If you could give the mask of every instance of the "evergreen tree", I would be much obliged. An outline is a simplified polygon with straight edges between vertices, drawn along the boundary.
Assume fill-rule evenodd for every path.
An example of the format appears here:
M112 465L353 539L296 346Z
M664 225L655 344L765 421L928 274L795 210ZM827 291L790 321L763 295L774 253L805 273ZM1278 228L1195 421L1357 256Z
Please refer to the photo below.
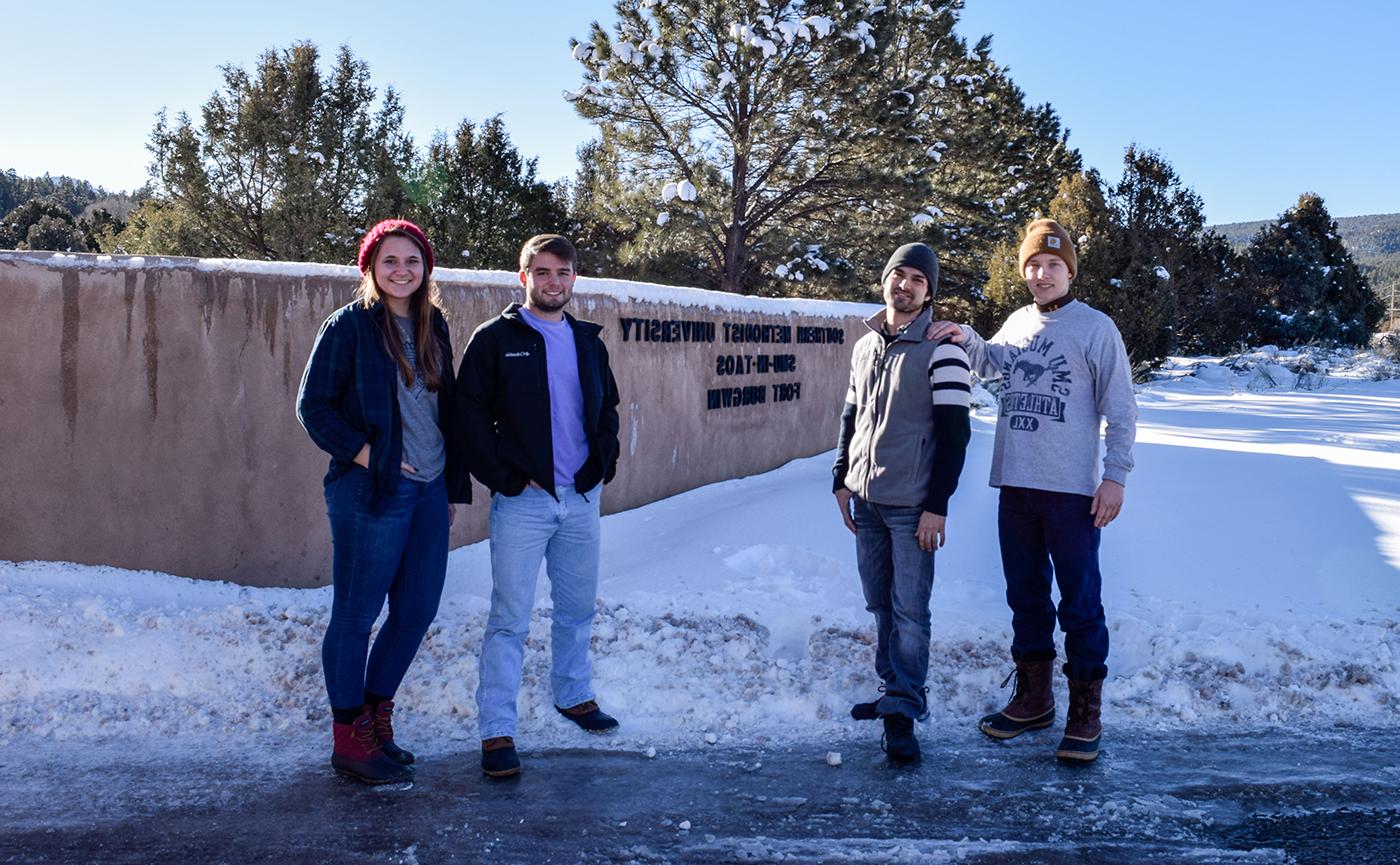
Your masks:
M99 207L78 220L78 226L86 237L88 247L94 251L113 252L117 249L121 233L125 227L125 222L104 207Z
M1259 337L1265 341L1288 344L1316 341L1353 345L1365 345L1384 314L1383 306L1339 236L1336 222L1331 218L1320 195L1304 193L1293 208L1259 230L1246 252L1247 267L1259 299Z
M205 229L205 225L180 202L152 196L131 213L122 231L117 235L115 246L110 251L136 255L182 255L198 257L228 256L226 249L215 247Z
M1113 281L1123 265L1117 242L1120 235L1105 197L1102 180L1095 169L1066 176L1061 180L1045 214L1059 222L1075 240L1078 266L1071 288L1075 295L1097 308L1104 309L1108 296L1115 293ZM1010 313L1032 301L1023 276L1017 268L1021 225L1017 233L1001 243L990 258L988 280L982 303L975 310L974 325L984 333L994 332Z
M10 248L22 250L45 250L67 252L87 252L98 251L98 247L62 202L62 198L46 197L29 200L13 210L0 221L0 248Z
M1207 230L1187 251L1187 258L1178 270L1177 293L1176 350L1187 354L1223 354L1237 350L1243 345L1259 344L1255 312L1256 306L1240 255L1223 235Z
M733 291L770 292L800 288L801 294L861 294L874 284L891 245L917 238L974 253L965 261L950 262L950 285L978 283L990 239L1004 237L1008 221L1018 222L1018 198L1046 197L1064 165L1077 168L1077 154L1065 151L1057 120L1049 109L1026 110L1019 92L987 56L986 39L972 51L952 30L961 2L924 3L901 0L877 6L822 0L686 0L667 2L620 0L612 34L595 23L589 42L575 44L574 55L585 67L584 84L567 98L602 131L588 173L573 190L577 223L612 228L600 234L618 242L617 265L627 275L651 274ZM1024 142L987 141L984 132L1012 120L1027 131ZM1064 158L1042 172L1036 167L1057 146ZM581 214L582 200L596 209Z
M319 50L307 41L286 49L265 51L253 72L231 65L222 67L225 84L203 106L198 124L182 112L172 125L162 111L149 141L156 194L175 207L161 207L161 217L176 217L181 230L151 236L189 245L160 251L177 254L214 254L265 259L343 261L353 257L359 234L370 221L395 214L407 199L397 192L413 151L411 140L402 130L402 108L391 88L377 112L367 66L343 46L326 75L318 70Z
M59 206L74 217L79 216L88 204L107 195L104 190L86 181L65 176L53 177L47 174L41 177L21 177L13 168L0 173L0 219L23 204L35 199L46 199L49 203Z
M635 238L635 227L616 204L620 196L618 185L619 172L613 150L601 140L591 140L577 149L578 167L573 182L568 185L565 191L569 216L569 235L573 238L579 253L578 273L593 276L646 278L643 274L624 271L621 249Z
M477 126L465 119L451 137L440 133L433 139L410 187L428 232L445 260L462 267L517 270L519 245L523 237L566 230L567 215L550 186L536 179L536 159L524 160L511 142L500 116L494 116Z

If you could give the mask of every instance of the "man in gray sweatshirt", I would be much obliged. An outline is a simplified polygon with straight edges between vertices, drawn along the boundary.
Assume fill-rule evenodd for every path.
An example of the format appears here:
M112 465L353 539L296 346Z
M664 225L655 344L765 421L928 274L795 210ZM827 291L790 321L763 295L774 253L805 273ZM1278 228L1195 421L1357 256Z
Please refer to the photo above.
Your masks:
M875 663L884 696L852 708L856 719L884 719L884 747L892 763L914 763L921 757L913 723L926 713L926 682L931 634L930 605L934 571L934 551L946 541L948 502L957 485L969 436L970 374L965 350L949 341L938 343L925 340L938 278L938 259L928 246L917 242L897 248L884 268L882 283L885 308L865 321L870 330L853 348L850 381L840 431L833 489L844 524L856 535L857 561L867 608L876 618L877 639Z
M939 321L927 331L931 342L949 337L966 348L973 371L983 378L1000 378L1000 408L991 463L991 485L1000 488L998 515L999 538L1012 620L1016 689L1008 706L980 720L979 727L988 736L1005 739L1054 723L1053 673L1055 616L1064 632L1070 700L1066 729L1056 755L1065 760L1090 761L1097 757L1101 737L1100 706L1109 642L1102 602L1098 553L1101 531L1119 514L1132 458L1137 413L1130 366L1120 334L1110 318L1073 297L1070 284L1077 270L1077 254L1067 231L1052 219L1037 219L1029 225L1019 251L1019 266L1035 302L1014 312L991 340L983 340L972 328ZM1052 573L1061 595L1058 611L1051 597ZM1100 474L1100 428L1107 421Z

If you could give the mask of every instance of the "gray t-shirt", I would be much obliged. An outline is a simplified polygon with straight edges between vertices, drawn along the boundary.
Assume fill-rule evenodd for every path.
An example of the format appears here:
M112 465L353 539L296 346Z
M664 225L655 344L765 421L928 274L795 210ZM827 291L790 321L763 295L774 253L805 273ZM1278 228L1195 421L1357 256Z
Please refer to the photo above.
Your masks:
M427 389L420 374L416 374L412 387L406 386L401 374L396 376L403 442L402 460L415 468L417 473L402 472L403 477L419 482L426 483L436 479L445 469L445 446L439 423L438 394ZM419 370L412 321L406 317L393 316L404 346L405 352L415 371Z
M973 372L985 379L1000 377L999 412L989 484L1093 495L1099 484L1100 429L1106 419L1102 477L1123 484L1132 468L1137 412L1129 363L1120 334L1110 317L1077 300L1051 312L1041 312L1033 303L1012 313L998 333L986 341L964 324L965 346Z

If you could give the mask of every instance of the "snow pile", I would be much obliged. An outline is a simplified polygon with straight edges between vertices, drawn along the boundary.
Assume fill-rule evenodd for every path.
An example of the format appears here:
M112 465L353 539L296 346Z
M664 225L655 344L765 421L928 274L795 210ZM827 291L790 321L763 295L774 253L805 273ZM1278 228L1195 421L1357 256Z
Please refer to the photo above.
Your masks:
M1400 721L1400 424L1400 380L1371 381L1362 355L1330 358L1326 388L1253 391L1241 385L1264 362L1291 369L1295 354L1270 351L1240 370L1219 359L1179 359L1140 393L1141 430L1123 516L1104 533L1105 601L1112 639L1105 722L1155 725L1394 724ZM854 543L834 511L827 454L791 463L768 474L716 484L604 519L601 597L593 647L599 700L624 721L608 747L821 741L851 733L850 704L874 697L873 633L854 564ZM254 589L73 563L0 563L0 736L37 733L57 737L265 731L319 734L328 723L318 654L331 590ZM1010 634L996 539L996 492L985 486L995 417L977 413L967 466L949 518L949 543L938 555L929 682L931 726L965 725L1001 703ZM474 738L477 658L490 591L488 550L481 543L453 552L443 606L398 697L413 741ZM578 733L554 713L548 685L549 582L544 578L526 652L520 734L534 747L577 744Z
M1177 380L1189 376L1209 385L1256 391L1285 390L1315 390L1334 386L1343 381L1379 381L1400 378L1400 356L1387 355L1382 346L1370 351L1347 348L1328 348L1308 345L1286 350L1269 346L1222 357L1168 358L1156 374L1157 380Z

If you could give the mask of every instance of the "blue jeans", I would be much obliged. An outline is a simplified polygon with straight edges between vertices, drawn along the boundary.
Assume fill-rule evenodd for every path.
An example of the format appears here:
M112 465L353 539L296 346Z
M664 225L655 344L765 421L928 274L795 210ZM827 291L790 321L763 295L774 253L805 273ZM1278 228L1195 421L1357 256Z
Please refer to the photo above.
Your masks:
M1015 487L1002 487L999 496L998 527L1008 603L1013 613L1012 657L1023 662L1055 658L1054 632L1057 610L1051 598L1052 575L1060 590L1059 623L1065 634L1066 674L1073 680L1086 681L1105 678L1109 639L1101 597L1101 579L1098 556L1101 531L1093 526L1092 496Z
M888 506L865 501L856 495L852 512L856 526L857 563L868 610L875 615L877 628L876 671L884 683L885 693L876 707L880 714L902 714L919 719L926 711L925 682L928 668L931 633L930 604L934 575L934 554L920 549L915 531L924 508Z
M443 478L424 484L400 478L394 495L381 517L369 515L366 506L372 490L368 470L355 466L325 487L333 548L333 606L322 649L323 665L331 706L341 709L362 706L365 692L393 697L437 611L444 583L449 542L448 502ZM369 634L387 599L390 612L369 652Z
M545 491L531 486L515 497L493 494L490 512L490 543L493 583L491 606L482 646L477 701L481 739L515 735L517 720L516 700L522 676L524 651L541 563L546 560L553 604L551 637L552 655L552 692L555 705L568 708L593 699L589 650L597 590L600 547L599 487L582 495L569 485L557 486L558 500Z

